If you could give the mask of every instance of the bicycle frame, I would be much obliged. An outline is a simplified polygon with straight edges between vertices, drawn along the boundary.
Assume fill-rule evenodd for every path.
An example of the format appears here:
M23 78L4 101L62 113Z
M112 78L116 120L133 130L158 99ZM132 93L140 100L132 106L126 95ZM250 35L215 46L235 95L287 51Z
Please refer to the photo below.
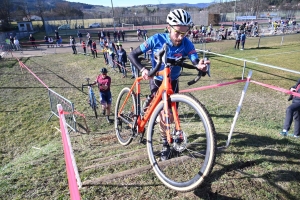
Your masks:
M140 134L144 132L147 122L151 116L152 113L158 104L162 99L164 103L164 117L166 124L166 133L168 142L172 144L172 139L170 133L170 122L169 103L170 95L174 94L171 84L171 80L169 76L171 70L169 65L166 65L164 70L157 72L157 76L163 76L164 78L161 85L152 100L148 108L142 117L141 113L140 96L141 91L140 86L140 81L144 79L142 77L138 77L133 84L130 89L130 91L127 95L119 111L118 115L121 119L127 121L121 115L121 113L130 96L133 92L134 88L136 88L136 97L137 109L136 107L137 118L134 124L127 123L133 129L137 128L137 132ZM171 110L174 118L175 126L176 130L181 130L176 105L176 103L171 103Z
M85 86L89 86L88 87L89 92L88 90L89 103L90 107L94 110L95 114L95 117L98 118L97 109L97 104L95 94L92 88L92 86L89 82L90 79L89 78L85 79L87 80L88 84L84 85L83 83L82 86L82 90L83 92L83 87Z

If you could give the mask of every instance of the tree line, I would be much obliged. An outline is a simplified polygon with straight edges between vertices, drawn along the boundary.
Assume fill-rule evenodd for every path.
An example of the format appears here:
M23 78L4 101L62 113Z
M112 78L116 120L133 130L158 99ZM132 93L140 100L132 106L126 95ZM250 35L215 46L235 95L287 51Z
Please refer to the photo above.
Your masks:
M49 5L49 0L35 0L31 1L23 0L14 1L10 0L1 0L0 13L1 26L3 31L11 29L10 23L12 20L23 21L24 16L29 21L31 21L30 16L35 15L40 16L44 27L44 18L58 17L63 18L67 24L70 24L71 19L86 18L112 18L114 13L114 18L119 18L131 16L142 16L165 15L170 10L175 8L173 3L170 7L165 6L163 7L158 5L135 7L115 7L113 13L110 7L96 6L80 3L74 3L58 0L52 0L53 4ZM207 10L212 13L226 13L236 11L234 12L246 13L258 16L258 13L263 11L286 10L300 10L300 0L225 0L215 0L208 8L189 7L185 6L182 8L191 11Z

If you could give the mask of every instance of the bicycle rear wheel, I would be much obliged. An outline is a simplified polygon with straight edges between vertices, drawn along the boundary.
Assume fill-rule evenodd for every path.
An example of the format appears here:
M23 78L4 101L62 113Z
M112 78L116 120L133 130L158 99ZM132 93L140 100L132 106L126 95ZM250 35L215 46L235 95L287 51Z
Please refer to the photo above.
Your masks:
M130 144L133 138L133 133L132 129L130 125L132 125L134 121L134 117L136 114L136 98L134 93L131 94L124 107L121 113L120 112L121 117L117 116L125 100L127 95L130 91L130 89L128 88L123 88L119 94L119 95L116 102L115 111L115 121L114 119L116 134L118 140L122 145L126 145Z
M170 148L168 160L160 161L162 142L161 132L158 121L160 120L158 117L163 109L163 102L160 102L153 112L148 124L147 135L147 150L150 162L158 178L168 187L174 190L184 192L190 191L199 186L210 173L213 167L215 160L216 147L215 130L212 120L204 106L197 100L193 97L181 94L171 95L171 102L179 103L178 106L178 115L181 127L181 131L175 130L174 122L171 122L170 127L171 135L175 141L170 146ZM179 142L176 143L175 138L180 138Z

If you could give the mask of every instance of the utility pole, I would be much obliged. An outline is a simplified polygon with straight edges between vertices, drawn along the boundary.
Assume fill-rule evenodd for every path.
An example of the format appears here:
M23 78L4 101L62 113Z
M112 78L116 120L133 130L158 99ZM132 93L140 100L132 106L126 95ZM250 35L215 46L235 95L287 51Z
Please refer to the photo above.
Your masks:
M235 23L236 19L236 0L235 0L234 13L234 20L233 20Z
M114 30L115 32L115 27L114 14L113 1L111 0L112 12L113 18L113 22Z

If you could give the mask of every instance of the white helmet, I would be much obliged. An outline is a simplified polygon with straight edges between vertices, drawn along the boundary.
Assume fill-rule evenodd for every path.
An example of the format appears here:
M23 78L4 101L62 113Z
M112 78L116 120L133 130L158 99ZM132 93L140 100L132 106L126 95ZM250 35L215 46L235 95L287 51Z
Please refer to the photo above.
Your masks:
M174 26L177 25L190 26L192 24L192 20L190 14L184 10L182 9L176 9L172 11L171 10L167 17L167 20L166 20L169 24Z

